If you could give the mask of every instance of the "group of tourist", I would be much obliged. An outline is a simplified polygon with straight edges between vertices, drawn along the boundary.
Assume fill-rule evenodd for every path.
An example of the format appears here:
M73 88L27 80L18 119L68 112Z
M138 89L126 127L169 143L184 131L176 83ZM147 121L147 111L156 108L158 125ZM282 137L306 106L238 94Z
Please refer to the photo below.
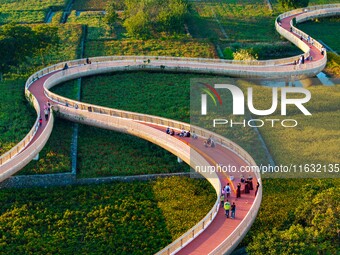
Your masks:
M49 101L45 104L44 105L43 110L45 118L45 121L47 121L49 116L50 112L51 105ZM41 116L40 115L39 122L39 126L41 126L43 121Z
M191 135L190 131L187 131L183 129L182 128L181 132L176 133L174 130L175 129L170 129L170 127L167 127L166 129L166 133L172 136L177 135L181 137L191 137Z
M299 68L302 66L300 65L305 63L305 59L304 55L301 55L297 61L295 59L294 64L294 65L298 65Z
M231 188L229 183L224 187L222 188L221 197L220 199L221 203L221 207L223 207L225 211L225 215L229 218L229 214L231 210L231 218L234 219L236 214L236 206L234 201L232 204L229 201L230 196L231 192Z
M207 147L215 147L215 142L212 137L211 135L207 140L204 141L204 146Z
M232 189L229 183L227 183L227 185L222 188L220 200L221 204L221 207L223 207L225 211L225 215L229 218L229 214L231 210L231 218L235 219L236 213L236 206L234 201L232 204L229 201L231 194ZM252 181L253 177L250 175L246 178L245 178L241 175L240 181L237 186L236 194L236 198L240 198L241 196L241 188L243 183L244 185L244 193L250 193L250 190L253 190L253 185ZM256 187L255 196L256 196L260 185L258 181Z

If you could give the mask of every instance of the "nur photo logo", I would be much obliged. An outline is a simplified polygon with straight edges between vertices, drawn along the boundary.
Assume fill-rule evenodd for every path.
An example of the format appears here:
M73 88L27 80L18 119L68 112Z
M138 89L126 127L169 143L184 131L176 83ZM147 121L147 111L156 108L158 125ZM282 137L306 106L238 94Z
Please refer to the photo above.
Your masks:
M306 116L312 115L305 105L305 104L311 100L311 94L308 89L300 87L284 87L280 88L274 87L266 89L271 90L271 95L267 100L271 102L270 107L263 109L259 109L255 106L261 102L257 102L253 92L257 89L249 86L245 92L238 86L230 84L217 83L213 85L203 82L197 82L200 86L200 114L203 116L209 116L210 113L215 115L212 121L212 126L215 127L218 125L227 125L231 127L237 125L253 127L261 127L267 124L274 128L276 124L280 124L283 127L296 127L298 124L297 120L285 118L277 118L279 116L287 117L287 107L292 107L302 114ZM235 116L245 116L248 110L251 116L266 116L266 119L262 118L254 119L255 118L241 120L227 119L226 116L219 116L216 118L219 109L217 107L227 109L227 107L231 107L232 111L229 113ZM227 99L223 96L227 93L231 95L231 99ZM213 104L207 103L210 99ZM274 118L270 118L270 116L277 116ZM210 107L214 105L215 107Z

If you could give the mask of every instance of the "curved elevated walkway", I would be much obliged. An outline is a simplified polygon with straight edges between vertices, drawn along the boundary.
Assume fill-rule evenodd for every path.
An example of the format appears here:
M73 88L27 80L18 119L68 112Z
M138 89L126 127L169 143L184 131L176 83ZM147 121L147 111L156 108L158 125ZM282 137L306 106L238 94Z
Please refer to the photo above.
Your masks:
M316 40L312 45L305 42L309 36L292 26L292 19L296 18L297 22L312 18L322 16L329 16L340 13L340 5L326 5L296 10L280 15L275 23L277 31L304 51L305 58L312 56L312 60L307 61L303 66L299 67L292 64L298 57L277 60L263 61L241 62L206 59L193 59L158 57L112 57L92 58L92 65L84 65L84 60L69 61L70 68L62 71L63 63L46 68L32 75L26 83L26 96L36 109L38 117L33 128L23 140L8 152L0 157L0 181L4 180L23 168L43 147L51 134L54 118L52 113L47 121L43 120L42 127L38 125L39 116L43 116L42 108L49 99L53 106L53 111L62 117L82 123L132 134L155 143L181 158L192 167L198 166L223 165L233 165L239 168L248 165L252 166L257 165L249 154L236 144L221 136L204 129L184 123L159 117L107 108L75 101L59 96L49 91L50 88L65 81L79 77L117 71L146 70L159 70L183 72L211 73L215 74L242 77L259 77L272 78L292 76L298 77L313 76L323 69L327 60L326 54L321 56L320 50L322 46ZM210 171L201 173L212 184L216 191L216 203L208 214L190 230L157 254L215 254L230 253L242 239L249 229L255 219L261 203L262 191L262 184L255 198L253 190L250 194L243 194L241 198L236 199L234 192L230 198L231 202L237 201L236 220L226 219L220 207L219 195L222 187L229 181L235 187L242 172L233 173L234 181L229 180L231 173L215 172ZM198 135L200 139L182 138L168 136L164 131L167 126L180 130L182 128L193 131ZM214 148L207 148L203 146L203 140L212 135L218 145ZM256 179L261 184L261 176L257 173L251 173L256 183Z

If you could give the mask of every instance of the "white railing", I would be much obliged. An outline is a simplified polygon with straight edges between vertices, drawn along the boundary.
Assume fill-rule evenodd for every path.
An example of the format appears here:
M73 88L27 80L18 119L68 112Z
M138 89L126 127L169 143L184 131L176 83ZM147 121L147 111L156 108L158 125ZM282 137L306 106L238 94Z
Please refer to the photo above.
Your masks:
M54 119L52 112L51 112L49 121L47 123L43 131L31 145L28 149L23 150L9 161L0 166L0 182L1 182L8 178L20 170L32 160L43 148L48 140L49 137L52 131Z
M39 104L37 100L30 91L26 90L25 89L25 93L27 100L29 100L35 109L37 113L37 117L35 122L33 126L27 135L17 144L11 149L2 155L0 157L0 173L1 171L1 166L21 152L31 141L36 133L39 126L40 108Z

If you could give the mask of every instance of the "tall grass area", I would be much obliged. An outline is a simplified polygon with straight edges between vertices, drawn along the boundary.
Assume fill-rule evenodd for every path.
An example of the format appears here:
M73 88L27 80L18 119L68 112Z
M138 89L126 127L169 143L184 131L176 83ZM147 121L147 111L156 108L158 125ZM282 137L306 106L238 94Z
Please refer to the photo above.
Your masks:
M177 157L156 145L137 137L112 131L81 125L79 131L78 154L78 178L85 178L94 177L117 176L142 175L149 174L171 173L182 172L189 172L189 166L184 163L177 163Z
M204 37L208 36L213 39L219 39L242 42L273 42L279 40L279 36L276 32L274 26L275 17L271 12L266 4L262 1L255 0L253 1L243 1L213 2L203 2L193 3L192 6L194 12L193 19L190 23L189 30L193 29L195 37ZM226 32L227 38L222 35L217 22L216 17ZM211 35L210 31L217 32ZM205 29L200 28L203 25Z
M340 57L336 53L340 54L340 48L338 39L340 36L340 17L332 17L330 18L317 19L299 24L298 25L299 28L309 34L317 40L320 40L337 53L330 52L329 50L327 55L328 59L327 65L324 71L329 75L333 77L340 78Z
M298 24L298 28L310 35L317 40L321 40L336 52L340 53L340 47L338 38L340 38L340 17L333 17L329 18L315 19L314 20Z
M13 23L28 23L26 24L35 23L43 23L47 14L50 10L56 11L59 10L63 10L65 5L71 0L57 0L47 1L25 0L12 1L10 0L0 0L0 24Z
M340 113L339 111L340 103L339 99L340 95L340 85L332 87L317 86L308 88L313 98L304 106L311 112L312 116L306 116L301 113L300 110L293 106L288 108L288 114L286 118L296 119L299 124L296 128L286 128L279 126L272 128L268 125L260 128L262 134L269 149L277 164L289 165L290 164L322 164L339 163L339 154L340 132L338 119L340 118ZM262 109L268 109L268 105L271 104L271 100L265 100L271 98L271 89L262 88L260 93L256 94L256 102L261 102L258 107ZM278 114L270 117L274 118L283 119Z
M76 11L72 11L67 20L67 23L70 24L87 25L87 40L97 40L110 39L114 39L117 37L113 28L112 30L105 21L104 19L105 15L101 12L95 11L91 11L81 12L78 16Z
M25 137L32 127L36 119L36 114L34 108L30 106L28 102L24 96L24 80L7 80L0 82L0 96L1 94L0 106L0 155L4 154Z
M71 172L71 148L72 130L73 123L57 118L56 117L52 133L48 141L44 147L39 154L39 160L33 160L21 170L18 174L21 175L46 174L54 173Z
M327 55L327 64L325 69L324 69L327 74L333 77L340 78L340 56L334 53L330 52L328 52Z
M15 0L17 1L9 0L1 0L0 3L0 11L9 10L45 10L51 8L61 9L70 1L68 0L52 0L46 1L26 0Z
M109 107L159 116L186 122L190 122L190 83L192 79L204 79L208 78L215 80L214 76L205 75L189 74L155 73L137 72L131 73L119 73L103 76L96 76L83 79L82 101ZM223 135L237 143L249 152L255 159L259 163L267 163L266 155L259 141L256 132L251 128L246 128L240 127L238 128L220 130ZM80 135L80 144L83 144L82 140L86 139L85 145L80 145L79 150L82 151L90 144L96 144L94 137ZM97 149L93 152L87 149L87 157L91 156L92 160L99 157ZM147 172L150 167L144 167L138 171ZM104 148L117 147L111 144L103 146ZM105 144L105 136L102 134L102 143ZM101 132L98 131L97 139L99 139ZM107 156L107 149L104 149L104 155ZM129 160L129 154L126 154L127 159L125 161ZM104 168L114 169L114 166ZM158 155L163 153L157 150ZM123 150L118 150L121 155ZM154 160L152 157L147 160ZM118 134L116 139L120 139ZM87 166L92 166L88 162Z
M148 182L116 183L102 185L80 186L71 186L54 188L14 189L1 189L0 194L1 205L0 210L0 233L2 237L0 241L1 253L5 255L30 253L39 254L69 254L75 252L79 254L90 254L94 252L100 254L154 254L184 233L202 219L211 208L216 200L216 196L212 187L206 180L186 178L173 177Z
M325 196L321 198L315 196L319 193L333 187L338 190L340 183L338 174L303 174L304 178L283 178L288 177L288 173L282 178L275 178L263 179L263 199L259 213L251 229L239 246L249 246L248 254L263 254L264 247L260 248L259 242L273 251L266 251L267 254L277 254L277 246L289 239L291 244L295 243L296 254L311 254L302 252L305 246L298 242L299 235L291 236L290 231L302 224L303 232L314 228L315 240L311 241L304 237L309 246L315 245L320 249L326 248L320 244L325 241L322 231L318 229L320 224L311 224L308 219L317 216L324 217L324 225L331 218L329 208L340 208L334 203L319 208L318 204L334 199L333 195ZM299 124L296 128L288 128L263 126L259 129L277 165L303 164L319 164L326 165L339 163L339 154L340 132L339 125L340 85L331 87L319 86L307 88L311 91L312 99L304 105L312 114L312 116L305 116L295 107L288 107L288 118L296 119ZM258 109L268 109L271 104L271 89L257 86L254 90L254 102L259 102L254 106ZM301 208L308 208L307 204L319 210L319 214L308 212L306 216L301 216ZM283 119L278 114L270 118ZM313 196L309 197L308 192L315 192ZM329 177L326 179L316 179L319 177ZM278 238L271 241L269 237ZM308 225L300 222L308 221ZM284 244L281 249L288 248ZM247 87L244 82L241 87ZM277 237L280 232L281 238ZM253 117L262 118L257 116Z
M103 0L99 1L93 0L79 0L75 1L72 8L75 10L103 10L105 9L108 2L110 2L110 0Z
M187 57L216 58L216 53L213 45L209 42L205 40L200 40L200 41L189 39L168 39L164 38L164 40L158 40L154 39L146 40L137 40L133 39L125 40L111 40L87 41L86 46L85 55L89 57L111 55L139 55L162 56Z
M80 42L82 31L81 25L73 25L63 24L61 25L50 25L57 27L57 31L59 38L59 43L55 45L51 45L46 51L39 53L28 59L18 67L14 67L10 72L5 74L4 77L6 79L27 79L30 75L39 70L48 66L64 61L75 59L77 59L80 53ZM47 25L36 24L30 26L45 26Z
M34 23L43 23L45 19L47 12L43 11L33 11L27 10L29 11L24 10L26 11L6 11L0 12L0 26L1 24L12 23L25 23L29 24Z
M324 204L329 200L334 200L334 196L318 198L317 194L328 188L335 187L339 192L340 183L340 179L264 179L262 183L263 185L263 196L260 210L255 221L250 230L245 237L239 247L248 246L252 248L249 254L263 254L263 250L256 251L254 244L258 242L259 238L266 236L271 237L275 236L278 231L288 231L281 239L276 241L272 240L271 246L269 243L264 244L270 249L271 247L273 251L266 254L277 254L273 248L278 243L287 242L287 244L294 244L297 250L301 249L297 254L312 254L302 250L307 248L303 243L298 241L298 232L294 230L293 235L289 233L289 229L297 225L299 220L301 225L301 221L298 217L301 208L313 207L320 209L319 214L312 214L310 210L307 212L308 218L318 216L323 217L323 223L327 225L330 214L326 215L327 208L337 208L337 204L326 205L320 208L318 204ZM326 240L321 237L323 231L315 231L315 236L314 243L321 249L328 249L320 244ZM301 226L307 228L318 228L319 224L315 224L311 226ZM330 252L331 246L336 246L336 242L331 241L331 245L327 246ZM308 196L308 192L313 192L317 192L311 197ZM307 244L307 237L302 238ZM282 249L288 246L282 245ZM337 254L331 252L328 254ZM286 239L290 239L289 243ZM336 224L335 222L330 225Z

